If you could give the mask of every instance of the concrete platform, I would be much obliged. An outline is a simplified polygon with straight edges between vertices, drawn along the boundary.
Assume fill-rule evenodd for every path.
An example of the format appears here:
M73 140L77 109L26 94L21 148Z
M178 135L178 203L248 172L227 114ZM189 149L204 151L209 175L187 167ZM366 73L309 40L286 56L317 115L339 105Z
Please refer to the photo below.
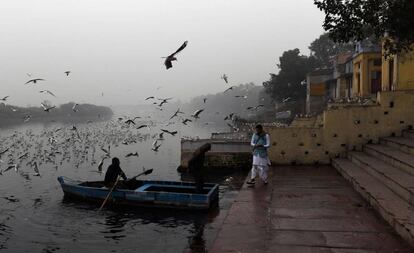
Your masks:
M332 166L312 167L294 167L287 166L273 168L268 186L258 182L254 188L248 188L245 184L232 206L209 252L351 252L414 252L412 248L396 234L386 222L376 215L369 205Z

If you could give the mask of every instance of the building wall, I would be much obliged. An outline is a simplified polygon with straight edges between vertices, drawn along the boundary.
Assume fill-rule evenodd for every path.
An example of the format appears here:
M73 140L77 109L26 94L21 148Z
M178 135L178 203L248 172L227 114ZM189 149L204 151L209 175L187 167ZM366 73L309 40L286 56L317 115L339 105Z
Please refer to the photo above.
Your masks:
M398 91L396 92L380 92L377 97L378 105L360 106L352 106L333 109L328 110L323 113L323 123L321 127L288 127L284 128L270 127L266 129L270 133L272 145L269 151L271 160L274 164L326 164L330 163L330 159L339 156L344 156L347 150L358 150L362 148L362 145L370 142L377 143L380 137L389 136L393 134L397 135L401 135L402 130L406 129L414 125L414 113L411 112L414 105L414 91Z
M374 66L373 63L374 60L382 60L381 53L373 53L363 52L355 56L353 60L353 89L352 87L353 96L359 96L364 97L371 96L371 71L377 71L382 72L382 66ZM358 83L360 83L360 87L358 87Z

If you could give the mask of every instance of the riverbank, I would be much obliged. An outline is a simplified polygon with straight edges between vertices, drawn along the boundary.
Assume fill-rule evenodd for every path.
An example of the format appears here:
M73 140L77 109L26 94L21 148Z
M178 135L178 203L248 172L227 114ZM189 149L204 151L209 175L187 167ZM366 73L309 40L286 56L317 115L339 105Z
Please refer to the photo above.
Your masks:
M363 200L342 177L330 166L283 166L272 168L268 185L266 186L259 182L253 189L244 184L225 218L222 226L209 252L351 252L413 252L412 248L397 235L393 231L389 225L375 214L367 202Z

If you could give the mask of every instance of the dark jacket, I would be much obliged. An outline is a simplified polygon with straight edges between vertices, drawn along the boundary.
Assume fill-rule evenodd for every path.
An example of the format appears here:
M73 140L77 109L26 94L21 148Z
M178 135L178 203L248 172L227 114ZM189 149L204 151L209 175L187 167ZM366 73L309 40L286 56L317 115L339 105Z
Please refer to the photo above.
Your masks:
M105 185L110 185L116 182L117 179L119 175L125 180L127 180L127 178L125 174L122 170L119 165L117 165L111 164L108 168L106 173L104 183L105 181Z
M204 174L201 172L203 172L205 157L205 153L209 151L211 148L211 144L207 143L202 146L195 151L191 159L189 160L188 165L188 169L190 173L195 175L200 174Z

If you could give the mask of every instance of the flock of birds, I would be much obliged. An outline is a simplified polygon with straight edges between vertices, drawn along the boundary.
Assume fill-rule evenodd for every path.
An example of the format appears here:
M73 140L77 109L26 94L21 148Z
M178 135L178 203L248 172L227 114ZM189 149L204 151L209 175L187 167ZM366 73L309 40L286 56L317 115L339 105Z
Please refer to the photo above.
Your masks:
M133 117L124 116L109 122L102 129L89 127L81 131L74 125L68 128L60 128L50 131L45 131L37 135L30 131L23 133L15 132L12 136L0 138L0 176L12 170L19 172L21 167L25 165L33 169L33 176L41 176L40 166L45 163L51 163L57 168L63 161L68 160L72 157L76 160L75 166L79 167L82 163L91 159L92 165L97 164L97 172L102 173L105 160L111 157L110 145L127 145L152 138L154 140L150 149L154 152L158 152L166 135L173 137L177 135L179 131L167 129L169 126L179 123L186 126L191 123L197 121L205 110L205 108L196 109L192 114L186 114L178 108L169 116L167 121L157 126L158 132L145 135L139 132L142 128L150 130L156 125L153 121L149 121L139 116ZM177 61L177 54L183 51L189 44L186 40L176 51L166 57L164 63L167 70L173 67L172 62ZM159 98L155 96L150 96L144 99L150 102L160 111L174 98ZM223 118L233 131L240 131L233 123L235 113L231 113ZM24 84L33 86L46 80L43 78L32 78ZM57 107L41 102L42 109L47 113ZM139 157L138 151L125 154L125 158ZM52 91L43 89L38 92L56 97ZM260 105L247 107L246 110L258 110L265 105ZM225 83L229 84L229 77L225 73L220 77ZM22 121L26 122L31 119L31 115L25 115ZM72 110L77 113L79 104L73 104ZM236 86L232 86L226 89L223 94L233 90ZM10 97L5 95L0 101L6 102ZM62 73L67 77L72 73L68 70ZM234 97L245 99L247 95L238 95ZM207 104L207 98L203 98L203 104ZM100 158L95 158L101 151ZM41 137L48 137L46 141ZM30 150L35 150L31 155ZM100 147L99 151L94 147ZM32 74L27 74L30 78Z

